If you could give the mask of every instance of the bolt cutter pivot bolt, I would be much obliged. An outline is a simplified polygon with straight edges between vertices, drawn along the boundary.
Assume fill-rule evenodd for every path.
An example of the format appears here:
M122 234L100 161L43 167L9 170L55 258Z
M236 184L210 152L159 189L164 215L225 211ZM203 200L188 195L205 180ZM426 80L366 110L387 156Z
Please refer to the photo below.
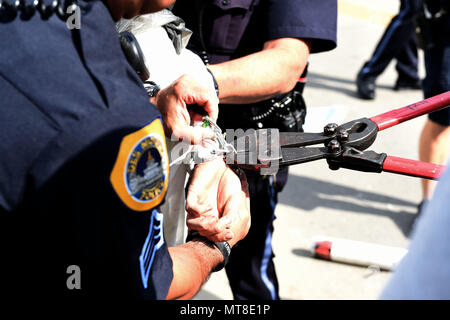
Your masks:
M334 139L330 141L327 146L329 151L330 152L334 154L339 154L341 150L341 145L338 140Z
M330 136L336 133L337 127L338 129L338 124L334 123L328 123L324 128L324 133L326 136Z
M339 141L344 142L348 141L349 137L349 134L346 130L342 129L339 132L337 138L338 136Z

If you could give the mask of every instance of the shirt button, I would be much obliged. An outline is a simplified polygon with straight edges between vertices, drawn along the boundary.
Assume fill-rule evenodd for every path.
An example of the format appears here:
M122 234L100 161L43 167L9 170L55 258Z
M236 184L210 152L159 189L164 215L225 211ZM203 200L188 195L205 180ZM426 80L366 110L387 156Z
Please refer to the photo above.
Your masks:
M231 2L228 0L223 0L222 3L223 5L227 5Z

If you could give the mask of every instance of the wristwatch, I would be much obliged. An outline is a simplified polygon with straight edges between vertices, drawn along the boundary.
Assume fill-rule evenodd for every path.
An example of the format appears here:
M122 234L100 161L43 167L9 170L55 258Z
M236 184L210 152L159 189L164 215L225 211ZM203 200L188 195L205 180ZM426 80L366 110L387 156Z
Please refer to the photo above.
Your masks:
M144 83L144 87L149 97L155 97L160 90L161 89L159 85L152 81L145 81Z
M195 238L201 238L203 242L204 241L208 243L217 247L221 252L224 258L223 262L216 266L212 271L212 272L216 272L221 270L225 267L228 262L231 251L231 247L228 242L224 241L225 242L214 242L210 240L205 237L200 235L197 231L191 230L190 232L189 230L186 240L186 242L193 240Z

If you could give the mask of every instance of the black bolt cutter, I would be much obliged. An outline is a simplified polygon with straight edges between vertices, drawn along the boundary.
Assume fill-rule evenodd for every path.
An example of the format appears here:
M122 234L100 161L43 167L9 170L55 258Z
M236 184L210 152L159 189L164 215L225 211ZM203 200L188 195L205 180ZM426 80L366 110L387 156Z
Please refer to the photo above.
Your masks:
M268 129L250 130L232 140L233 145L236 150L235 164L241 167L258 169L276 164L280 167L298 164L321 159L326 159L331 170L343 168L366 172L388 172L430 179L439 179L446 167L441 165L390 156L384 153L378 153L366 150L372 145L377 136L378 132L403 122L428 113L450 106L450 91L407 106L384 113L370 118L362 118L339 125L332 123L326 125L322 133L280 132L276 129ZM257 161L251 161L252 157Z

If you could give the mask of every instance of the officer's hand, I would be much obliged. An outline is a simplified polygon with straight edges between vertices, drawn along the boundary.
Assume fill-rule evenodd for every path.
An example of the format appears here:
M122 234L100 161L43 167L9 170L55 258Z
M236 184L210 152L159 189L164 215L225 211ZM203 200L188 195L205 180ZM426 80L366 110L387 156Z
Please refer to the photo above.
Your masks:
M174 82L168 87L160 91L152 102L156 105L162 116L166 136L171 137L175 137L176 139L189 141L194 144L200 144L203 139L209 138L213 137L212 131L204 128L191 126L194 120L200 120L201 116L189 111L187 106L196 104L204 109L215 122L218 116L218 99L214 90L200 85L193 77L187 75L183 75Z
M248 186L247 180L245 175L243 172L239 177L228 167L226 168L219 183L218 194L218 209L221 214L221 219L227 218L230 219L231 225L231 229L233 233L233 238L227 242L229 242L230 246L233 246L239 241L243 239L248 233L250 226L250 204ZM221 241L220 239L212 241Z
M196 230L202 235L213 241L219 242L224 241L228 241L232 246L247 234L250 224L250 215L248 201L248 186L244 175L240 180L232 170L226 166L222 159L217 159L197 165L191 178L187 196L186 209L188 213L187 218L187 225L189 229Z

